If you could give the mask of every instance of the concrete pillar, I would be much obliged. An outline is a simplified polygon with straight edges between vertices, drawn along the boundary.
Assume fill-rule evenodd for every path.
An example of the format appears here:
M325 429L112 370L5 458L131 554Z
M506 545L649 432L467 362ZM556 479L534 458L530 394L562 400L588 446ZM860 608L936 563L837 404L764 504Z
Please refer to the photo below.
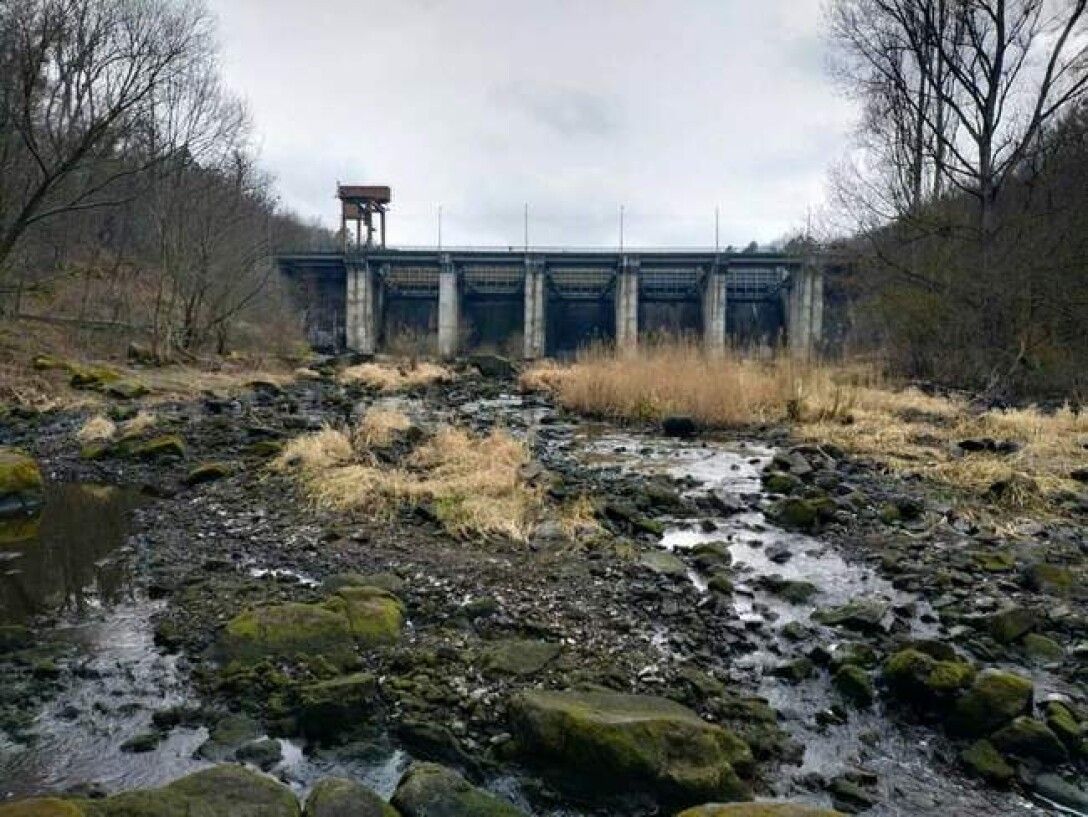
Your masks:
M621 264L617 276L615 294L616 322L616 350L631 350L637 346L638 330L638 302L640 261L637 257L624 255L621 259Z
M727 346L727 269L715 265L705 276L702 300L702 308L704 347L708 354L719 355L723 353Z
M538 359L546 355L546 331L545 324L546 306L545 267L542 259L525 257L524 301L524 320L523 324L524 344L523 356L527 360Z
M814 355L822 335L823 311L823 277L821 271L810 267L804 267L793 272L786 309L787 337L791 355L796 358L807 359Z
M441 358L452 358L457 356L460 327L460 296L457 270L448 254L444 254L440 260L438 326L438 351Z
M346 305L345 323L346 345L349 350L364 354L372 354L376 352L380 319L380 283L367 262L356 263L349 262L346 267Z

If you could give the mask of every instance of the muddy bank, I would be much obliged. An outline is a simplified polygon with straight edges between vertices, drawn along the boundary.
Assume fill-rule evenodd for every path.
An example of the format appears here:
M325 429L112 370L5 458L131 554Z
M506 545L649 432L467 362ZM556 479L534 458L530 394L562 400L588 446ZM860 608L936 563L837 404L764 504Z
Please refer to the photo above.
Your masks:
M583 495L595 502L600 528L569 542L555 525L543 524L530 542L452 540L425 506L379 519L315 510L288 477L269 474L264 465L283 439L358 415L383 397L321 381L165 407L140 443L175 438L153 454L83 450L73 437L83 418L60 415L10 421L0 443L27 448L41 463L49 482L126 486L143 496L139 507L124 509L125 535L90 562L116 558L128 577L119 595L106 579L78 580L79 592L34 591L34 559L12 558L14 583L45 601L10 620L31 634L2 657L5 677L20 678L24 696L2 703L9 738L0 772L5 793L37 794L90 785L92 794L161 785L214 762L241 760L269 772L303 796L323 777L351 777L389 799L412 760L437 761L531 813L654 813L723 795L776 797L874 814L1059 814L1039 796L1075 798L1051 777L1084 778L1073 748L1046 762L1021 749L998 752L1013 772L1000 789L975 779L959 755L975 742L948 732L949 711L889 688L884 665L911 643L941 642L974 669L1009 669L1033 682L1033 715L1046 722L1050 697L1069 706L1074 725L1084 704L1083 531L1076 523L1054 522L1011 531L975 529L918 485L899 485L877 470L827 451L793 450L782 432L749 439L670 440L654 432L622 432L567 416L539 398L517 398L499 381L464 379L399 401L423 427L450 420L484 431L498 423L530 441L537 464L528 475L555 504ZM537 688L641 696L598 699L593 705L642 723L663 698L721 728L706 734L678 711L668 715L699 755L648 756L637 762L678 771L647 786L639 775L613 792L584 779L550 747L543 724L560 723L605 757L615 742L595 728L571 726L571 702L521 698ZM272 608L274 625L291 612L350 635L332 638L320 661L299 659L283 644L240 655L224 652L224 632L249 640L242 611ZM375 610L400 609L392 638L361 637L357 609ZM994 637L993 616L1012 602L1029 611L1027 627L1006 642ZM107 635L72 646L58 636L67 628L96 628ZM707 768L732 770L699 788L675 783ZM92 761L26 769L60 751ZM223 466L194 476L195 465L215 462Z

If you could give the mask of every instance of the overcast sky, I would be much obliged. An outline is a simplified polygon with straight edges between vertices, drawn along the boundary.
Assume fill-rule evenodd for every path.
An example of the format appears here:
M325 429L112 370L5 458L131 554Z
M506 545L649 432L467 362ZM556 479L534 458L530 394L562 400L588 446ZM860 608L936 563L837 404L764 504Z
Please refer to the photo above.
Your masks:
M336 223L335 181L388 184L394 189L388 239L395 244L435 244L438 206L443 206L443 244L521 245L524 205L530 207L530 242L539 245L616 245L620 204L625 205L625 243L630 246L713 246L715 206L720 206L721 245L767 242L804 225L808 210L821 204L828 166L840 154L852 112L827 79L817 0L278 0L211 0L219 18L226 82L249 103L263 163L274 173L284 205L333 227Z

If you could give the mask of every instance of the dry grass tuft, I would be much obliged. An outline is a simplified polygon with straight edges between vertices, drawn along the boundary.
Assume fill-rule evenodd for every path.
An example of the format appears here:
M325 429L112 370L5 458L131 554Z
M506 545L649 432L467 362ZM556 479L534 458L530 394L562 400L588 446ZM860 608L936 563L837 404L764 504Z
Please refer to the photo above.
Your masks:
M117 426L106 416L99 414L88 419L79 430L76 435L79 442L85 444L93 442L107 441L113 439L117 432Z
M453 378L452 371L442 366L426 362L412 362L399 365L380 363L366 363L346 368L339 376L340 383L355 383L386 392L393 392L415 387L439 383L451 382Z
M394 409L371 409L364 416L354 430L352 439L354 447L358 450L388 447L396 438L399 434L411 427L412 423L408 416L402 412Z
M522 389L551 391L567 408L613 419L653 421L670 414L687 414L707 427L739 427L786 420L792 423L798 436L808 441L833 444L853 454L880 460L901 473L913 473L965 495L1013 511L1046 512L1060 492L1080 490L1069 473L1086 465L1085 445L1088 441L1088 415L1066 408L1052 413L1033 408L979 412L959 397L928 395L915 388L899 388L884 382L873 365L858 363L844 365L808 364L782 358L766 361L706 357L697 346L682 343L641 348L634 354L617 357L599 349L590 350L569 366L545 362L524 372L521 379ZM1013 454L979 453L959 455L954 444L963 439L986 437L1018 443L1021 449Z
M525 444L498 430L483 438L457 428L444 428L410 454L401 467L379 465L371 450L384 433L392 434L408 420L395 412L379 411L369 425L366 419L352 434L330 428L292 440L272 466L276 470L295 474L318 505L345 510L358 510L376 514L389 514L404 506L430 504L445 528L455 535L501 534L521 541L529 537L542 509L541 493L527 486L521 477L521 468L530 458Z
M133 436L141 434L154 428L158 423L158 417L152 412L141 410L133 418L123 423L120 428L122 436Z

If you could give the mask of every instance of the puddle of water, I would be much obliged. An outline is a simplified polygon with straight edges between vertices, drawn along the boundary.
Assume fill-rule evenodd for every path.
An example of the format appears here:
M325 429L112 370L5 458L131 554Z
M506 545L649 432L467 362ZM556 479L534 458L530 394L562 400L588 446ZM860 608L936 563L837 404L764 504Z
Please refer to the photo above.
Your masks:
M0 624L22 624L37 616L49 614L78 619L103 606L111 606L131 596L132 570L123 548L127 531L129 513L142 502L138 494L108 486L64 484L50 486L46 492L44 505L39 515L0 521Z

